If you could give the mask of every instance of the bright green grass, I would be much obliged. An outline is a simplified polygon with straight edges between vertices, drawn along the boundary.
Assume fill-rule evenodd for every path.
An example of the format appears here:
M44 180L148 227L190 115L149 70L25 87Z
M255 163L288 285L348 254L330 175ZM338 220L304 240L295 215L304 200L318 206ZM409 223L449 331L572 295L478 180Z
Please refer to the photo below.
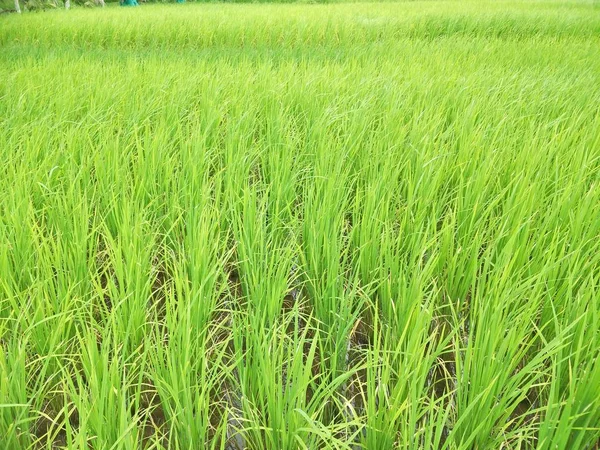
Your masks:
M152 449L224 449L239 445L251 449L593 449L600 435L600 8L584 2L477 3L417 2L413 3L322 5L180 5L47 12L0 17L0 448Z

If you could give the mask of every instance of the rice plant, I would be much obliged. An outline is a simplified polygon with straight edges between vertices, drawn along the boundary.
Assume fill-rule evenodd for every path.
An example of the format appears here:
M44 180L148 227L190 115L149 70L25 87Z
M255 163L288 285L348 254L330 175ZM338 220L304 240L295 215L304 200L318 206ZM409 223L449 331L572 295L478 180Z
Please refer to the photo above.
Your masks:
M591 1L491 1L452 1L316 4L186 4L27 13L0 17L0 449L444 449L598 449L600 433L600 10Z

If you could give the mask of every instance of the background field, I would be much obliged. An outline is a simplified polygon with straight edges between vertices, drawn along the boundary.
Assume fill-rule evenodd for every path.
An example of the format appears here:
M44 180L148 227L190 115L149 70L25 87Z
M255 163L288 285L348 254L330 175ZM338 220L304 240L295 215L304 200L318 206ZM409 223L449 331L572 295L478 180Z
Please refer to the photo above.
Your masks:
M0 17L0 448L157 449L531 449L594 449L600 436L600 8L591 2L431 2L319 5L168 5L29 13Z

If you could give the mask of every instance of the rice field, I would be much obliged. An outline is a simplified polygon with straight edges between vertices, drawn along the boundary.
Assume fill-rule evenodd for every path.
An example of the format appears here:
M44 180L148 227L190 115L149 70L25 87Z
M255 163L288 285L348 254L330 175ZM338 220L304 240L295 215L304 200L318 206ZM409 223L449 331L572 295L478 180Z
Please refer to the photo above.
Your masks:
M253 449L593 450L600 446L600 3L581 1L483 1L321 4L176 4L2 15L0 23L0 449Z

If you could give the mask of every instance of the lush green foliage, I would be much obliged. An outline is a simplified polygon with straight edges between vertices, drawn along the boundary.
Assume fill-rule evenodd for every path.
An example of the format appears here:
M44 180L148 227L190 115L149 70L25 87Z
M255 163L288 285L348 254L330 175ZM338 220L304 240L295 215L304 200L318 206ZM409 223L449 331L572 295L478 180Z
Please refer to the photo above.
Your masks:
M117 449L151 448L348 449L592 449L600 437L600 9L585 3L420 3L311 5L181 5L15 15L0 21L0 448Z

